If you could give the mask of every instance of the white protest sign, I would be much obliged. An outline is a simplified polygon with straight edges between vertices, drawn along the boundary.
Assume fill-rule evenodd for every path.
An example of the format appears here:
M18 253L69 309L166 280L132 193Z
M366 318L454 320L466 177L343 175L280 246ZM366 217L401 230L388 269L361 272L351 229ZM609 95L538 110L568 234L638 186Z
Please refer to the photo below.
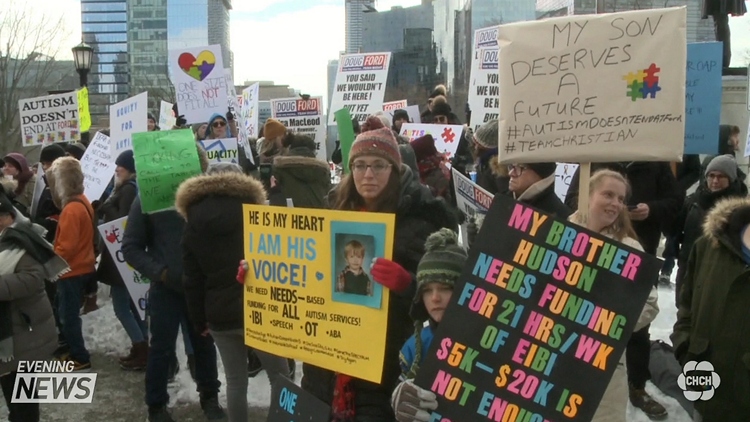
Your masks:
M367 116L382 109L390 61L391 53L370 53L345 55L340 58L340 63L336 78L335 87L331 101L328 125L336 125L334 112L343 108L347 108L352 116L360 122L366 121Z
M478 225L481 225L483 219L489 209L494 198L493 195L454 169L452 169L452 173L454 182L454 190L458 208L461 211L469 217L474 217ZM462 224L462 238L464 246L468 246L466 223Z
M145 319L145 313L150 282L147 278L143 276L126 263L121 250L122 240L127 222L127 217L124 217L98 226L100 234L106 245L108 251L112 257L122 278L141 319Z
M322 97L311 97L307 100L300 98L291 98L271 100L272 114L272 118L279 120L289 131L306 135L314 139L316 146L316 157L327 162L326 145L325 141L326 133L326 128L322 110L323 105L322 101Z
M87 148L80 162L84 178L84 194L88 200L92 202L100 199L107 187L115 172L116 165L114 161L116 157L112 157L110 138L98 131Z
M178 108L188 123L199 123L207 121L215 112L223 116L227 113L228 96L226 84L226 78L220 46L216 45L169 50L169 67L172 72L172 80L175 86Z
M225 80L227 95L228 104L228 108L236 120L239 112L240 108L237 98L236 90L234 84L231 69L225 69Z
M500 106L499 102L500 96L499 91L498 62L499 51L497 38L498 26L475 30L474 37L473 52L471 68L470 85L468 96L468 101L471 112L471 118L470 127L475 131L483 124L494 119L498 119Z
M251 148L249 144L251 139L257 139L259 130L258 126L259 106L259 83L256 83L242 90L242 98L240 110L240 119L238 123L239 131L238 138L238 142L243 148L247 158L253 161Z
M223 163L238 163L238 143L236 138L228 138L224 139L216 139L200 141L201 144L206 152L210 164Z
M463 125L421 124L407 123L402 125L401 131L400 135L407 137L411 141L429 134L434 138L436 150L444 154L449 161L455 154L463 132Z
M748 129L746 143L743 156L746 157L750 157L750 121L748 124Z
M46 145L57 142L74 142L80 140L78 97L76 90L68 93L19 100L18 104L21 127L20 131L24 147L39 145Z
M406 111L409 118L409 123L421 123L421 117L419 107L418 105L414 105L410 106L407 104L407 100L401 100L401 101L386 103L383 104L383 109L384 113L388 116L391 122L393 123L395 111L401 109Z
M564 202L568 192L572 178L579 166L579 164L569 163L557 163L555 178L555 194Z
M147 91L110 106L110 138L112 149L112 155L116 158L121 152L132 149L132 134L142 132L148 131L148 123L147 119L148 113L148 104Z
M36 181L33 192L30 213L31 218L34 219L36 216L38 206L40 198L43 192L46 187L46 181L44 177L43 177L45 173L42 166L41 162L37 165L35 177Z
M158 123L160 130L171 130L176 124L176 117L173 110L173 104L166 102L162 100L160 104L159 123Z
M498 28L500 89L501 93L499 158L502 163L519 163L561 161L582 162L624 161L680 161L683 154L685 122L686 38L686 7L643 10L597 15L580 15L502 25Z
M408 101L404 99L404 100L395 101L383 103L383 107L382 108L384 112L390 112L391 114L396 110L401 109L405 109L408 105Z

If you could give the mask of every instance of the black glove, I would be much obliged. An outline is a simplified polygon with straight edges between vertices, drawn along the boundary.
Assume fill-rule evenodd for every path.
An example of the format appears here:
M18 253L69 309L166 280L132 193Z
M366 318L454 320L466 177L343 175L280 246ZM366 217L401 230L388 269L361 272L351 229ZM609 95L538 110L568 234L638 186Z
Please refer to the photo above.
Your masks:
M436 409L438 405L435 393L421 388L415 385L412 380L402 381L397 387L392 394L391 403L398 422L430 422L431 411Z
M176 119L176 126L179 127L183 127L187 122L183 115L179 115Z

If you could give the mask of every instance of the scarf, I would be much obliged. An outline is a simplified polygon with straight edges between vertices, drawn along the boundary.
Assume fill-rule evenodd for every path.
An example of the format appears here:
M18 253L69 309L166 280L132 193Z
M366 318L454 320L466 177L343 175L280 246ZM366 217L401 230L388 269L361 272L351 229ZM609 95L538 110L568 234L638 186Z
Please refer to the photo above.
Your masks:
M19 248L43 265L45 279L55 281L61 276L70 270L68 264L54 252L52 245L48 242L38 233L38 229L31 225L27 224L16 224L7 228L0 236L0 250L5 249L12 249Z
M0 362L8 362L12 360L14 347L13 342L13 330L11 301L0 301ZM13 248L4 250L0 252L0 277L13 273L18 263L25 253L23 249L17 248Z

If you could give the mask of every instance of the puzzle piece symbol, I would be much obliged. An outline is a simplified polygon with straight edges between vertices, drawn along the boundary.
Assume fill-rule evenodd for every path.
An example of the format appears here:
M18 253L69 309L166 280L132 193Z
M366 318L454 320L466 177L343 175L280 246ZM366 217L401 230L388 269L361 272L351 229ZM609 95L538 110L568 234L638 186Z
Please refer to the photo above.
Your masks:
M642 98L648 98L650 95L650 98L656 98L656 93L661 90L661 88L658 84L658 78L657 76L657 80L653 85L645 84L643 85L640 90L642 93Z
M199 68L195 66L192 66L187 73L189 75L195 79L200 80L201 74L201 72Z
M629 90L626 94L626 96L629 96L633 102L640 98L645 98L642 90L644 84L638 81L634 81L628 85Z
M643 82L650 86L658 83L659 77L655 75L662 70L653 63L647 68L643 71L647 75L643 78Z
M635 82L641 82L646 75L644 71L640 70L639 71L634 73L630 72L626 75L621 78L626 81L629 86Z
M447 127L446 127L441 135L441 136L446 143L450 143L454 142L455 136L455 134L451 128Z

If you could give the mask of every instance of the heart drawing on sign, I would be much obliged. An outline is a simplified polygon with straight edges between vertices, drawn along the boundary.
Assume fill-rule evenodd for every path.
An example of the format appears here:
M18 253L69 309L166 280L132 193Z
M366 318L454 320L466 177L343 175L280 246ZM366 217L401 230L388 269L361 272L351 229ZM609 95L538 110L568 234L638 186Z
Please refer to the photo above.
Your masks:
M182 53L178 58L178 65L187 75L199 81L203 81L212 71L216 65L216 59L214 54L211 51L205 50L198 54L197 58L190 53Z

